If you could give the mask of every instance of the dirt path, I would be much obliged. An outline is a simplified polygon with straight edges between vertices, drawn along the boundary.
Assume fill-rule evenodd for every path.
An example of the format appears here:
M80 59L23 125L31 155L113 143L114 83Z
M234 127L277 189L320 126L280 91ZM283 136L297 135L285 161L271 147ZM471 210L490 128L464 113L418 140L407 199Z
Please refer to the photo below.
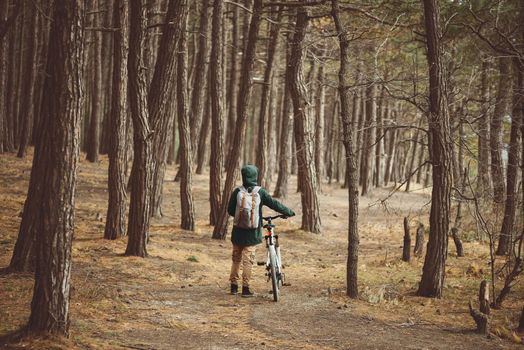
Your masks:
M228 274L230 266L230 242L210 240L210 227L205 224L209 206L207 199L207 176L196 176L194 182L197 213L197 233L184 232L179 229L178 183L166 182L165 217L155 220L151 232L150 259L124 258L125 240L110 242L102 240L106 195L105 185L107 160L99 164L81 164L77 204L77 227L74 248L71 342L66 345L82 349L445 349L508 349L514 347L509 341L497 338L487 339L471 332L473 325L467 313L466 302L479 281L478 276L449 278L446 300L433 300L413 297L422 262L417 260L409 264L400 262L401 222L405 214L416 220L426 220L428 197L422 194L396 194L384 205L372 205L389 193L380 189L360 202L361 256L359 267L362 300L350 301L344 297L347 213L346 192L337 185L325 185L320 199L324 232L317 237L300 231L300 209L297 217L279 224L286 277L291 285L284 287L280 303L272 303L262 267L255 267L253 287L258 296L251 299L228 295ZM1 223L0 232L0 266L7 265L15 239L21 205L26 191L30 162L2 155L0 169ZM28 315L32 284L30 276L0 275L0 336L16 329L25 323ZM466 271L471 260L450 259L450 267ZM300 208L298 195L294 193L284 202L294 208ZM39 348L38 344L22 343L9 348ZM263 247L259 246L257 258L263 260ZM175 170L169 169L167 179L173 178Z

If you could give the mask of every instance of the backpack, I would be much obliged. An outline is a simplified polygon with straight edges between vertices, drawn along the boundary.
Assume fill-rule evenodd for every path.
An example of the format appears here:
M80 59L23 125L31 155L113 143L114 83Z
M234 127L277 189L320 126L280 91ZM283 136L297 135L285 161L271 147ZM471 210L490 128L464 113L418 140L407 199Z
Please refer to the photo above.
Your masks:
M236 207L234 219L234 226L245 229L254 229L258 228L260 219L259 217L260 209L261 198L259 193L258 193L261 187L256 185L250 193L245 187L241 186L237 195Z

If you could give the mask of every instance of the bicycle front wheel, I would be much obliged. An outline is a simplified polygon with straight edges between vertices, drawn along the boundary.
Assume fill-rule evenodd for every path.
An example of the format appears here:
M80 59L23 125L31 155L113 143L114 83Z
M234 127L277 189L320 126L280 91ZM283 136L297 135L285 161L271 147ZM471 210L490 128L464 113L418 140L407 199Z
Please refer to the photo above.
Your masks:
M277 260L275 246L271 245L270 244L269 249L270 271L272 284L272 288L273 298L276 303L279 299L279 285L277 277Z

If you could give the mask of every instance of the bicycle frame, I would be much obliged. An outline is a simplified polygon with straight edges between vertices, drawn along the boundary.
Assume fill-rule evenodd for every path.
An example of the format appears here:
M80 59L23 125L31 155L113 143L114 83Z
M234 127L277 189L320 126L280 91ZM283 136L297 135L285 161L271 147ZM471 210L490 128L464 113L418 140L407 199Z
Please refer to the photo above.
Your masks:
M270 246L274 246L275 252L276 252L277 262L277 270L280 275L282 275L282 266L281 259L280 248L278 240L278 235L275 235L273 231L273 227L267 230L268 235L267 233L265 236L267 252L266 268L269 268L270 264ZM282 283L282 278L281 281Z
M271 280L272 282L274 301L278 301L280 292L280 288L284 285L284 275L282 271L282 263L278 238L278 234L275 234L274 229L275 225L272 224L272 217L268 217L263 219L267 221L267 224L263 226L266 229L265 234L265 239L267 251L267 258L265 266L267 271L266 274L268 277L268 281Z

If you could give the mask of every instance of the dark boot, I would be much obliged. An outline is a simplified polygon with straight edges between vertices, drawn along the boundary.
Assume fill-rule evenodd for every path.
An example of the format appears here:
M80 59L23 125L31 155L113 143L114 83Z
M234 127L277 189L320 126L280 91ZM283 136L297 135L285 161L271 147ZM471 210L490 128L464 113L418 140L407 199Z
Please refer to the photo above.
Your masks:
M238 292L238 285L234 284L231 284L230 287L230 292L232 295L236 295Z
M254 293L250 291L249 287L245 286L243 286L242 289L242 295L240 296L245 297L253 297L254 295Z

